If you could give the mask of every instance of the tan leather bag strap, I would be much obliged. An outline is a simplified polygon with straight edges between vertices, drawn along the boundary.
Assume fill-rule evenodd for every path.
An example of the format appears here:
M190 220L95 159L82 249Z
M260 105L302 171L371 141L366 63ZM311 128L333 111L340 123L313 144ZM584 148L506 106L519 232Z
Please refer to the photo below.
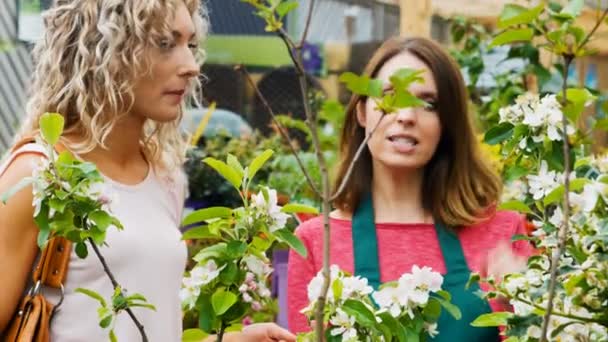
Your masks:
M62 237L55 237L50 239L41 254L37 264L32 274L33 283L36 284L39 280L41 285L43 285L55 288L60 288L65 281L71 252L72 243L68 240Z

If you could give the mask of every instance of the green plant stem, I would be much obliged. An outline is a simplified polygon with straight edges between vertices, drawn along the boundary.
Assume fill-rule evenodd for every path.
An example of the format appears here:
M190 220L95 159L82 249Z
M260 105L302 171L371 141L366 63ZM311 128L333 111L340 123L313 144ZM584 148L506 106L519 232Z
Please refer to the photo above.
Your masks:
M547 338L547 333L550 319L553 309L553 303L555 294L557 279L557 270L559 261L565 249L566 242L568 235L569 226L570 208L569 194L570 188L570 181L569 177L571 168L570 165L570 149L567 132L567 126L568 124L566 114L562 112L562 133L564 161L564 191L563 204L562 208L564 220L560 228L558 238L558 246L557 250L553 250L550 273L550 277L547 307L543 322L540 342L545 342ZM574 55L564 55L562 95L562 109L568 104L567 96L567 78L569 67L574 59Z
M116 280L99 249L91 237L88 240L101 263L105 272L109 277L114 289L121 288L121 292L123 291L119 284ZM133 321L140 333L142 338L142 342L147 342L148 340L144 327L139 321L131 310L128 306L125 310L130 317Z
M218 342L222 342L223 341L224 333L225 335L226 326L224 321L221 321L220 325L220 329L217 335L217 340Z

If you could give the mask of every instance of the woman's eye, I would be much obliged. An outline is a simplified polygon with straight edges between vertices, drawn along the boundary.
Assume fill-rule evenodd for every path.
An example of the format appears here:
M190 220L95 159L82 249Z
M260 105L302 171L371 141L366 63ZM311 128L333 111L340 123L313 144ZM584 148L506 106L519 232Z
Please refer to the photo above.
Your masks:
M188 46L191 50L196 51L199 49L199 45L196 43L190 43Z
M166 39L164 39L159 42L159 47L162 49L166 49L164 50L170 49L174 46L174 42L172 40Z

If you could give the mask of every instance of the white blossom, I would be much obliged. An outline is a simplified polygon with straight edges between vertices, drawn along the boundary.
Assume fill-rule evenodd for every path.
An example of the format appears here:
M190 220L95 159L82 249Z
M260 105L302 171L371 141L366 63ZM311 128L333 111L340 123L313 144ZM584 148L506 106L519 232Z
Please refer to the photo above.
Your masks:
M290 216L287 214L282 212L281 209L282 207L278 205L278 198L276 190L267 188L268 202L265 198L263 192L259 192L258 194L252 195L252 207L260 210L262 215L267 215L271 220L269 227L270 232L274 232L283 228L284 228Z

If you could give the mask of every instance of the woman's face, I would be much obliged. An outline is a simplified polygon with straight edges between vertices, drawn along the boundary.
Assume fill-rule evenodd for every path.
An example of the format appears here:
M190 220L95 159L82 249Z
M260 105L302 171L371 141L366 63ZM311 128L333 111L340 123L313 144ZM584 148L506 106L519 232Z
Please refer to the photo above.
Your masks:
M380 165L394 169L423 169L434 154L441 137L441 125L439 116L435 108L438 94L432 72L421 60L408 52L403 52L387 60L379 71L376 77L384 82L385 91L391 91L389 79L397 70L404 68L423 70L423 83L412 83L407 91L430 104L428 107L404 108L395 113L387 115L381 122L368 142L368 145L374 165ZM357 106L357 116L359 124L365 128L367 134L375 127L382 114L377 108L373 100L368 99Z
M178 118L181 105L188 90L191 80L199 75L199 66L196 61L195 54L198 44L195 35L195 27L191 16L183 2L179 2L172 24L172 36L162 41L159 48L151 48L149 54L151 65L150 72L144 73L136 83L134 89L134 102L132 110L133 114L146 119L150 119L159 122L169 122Z

